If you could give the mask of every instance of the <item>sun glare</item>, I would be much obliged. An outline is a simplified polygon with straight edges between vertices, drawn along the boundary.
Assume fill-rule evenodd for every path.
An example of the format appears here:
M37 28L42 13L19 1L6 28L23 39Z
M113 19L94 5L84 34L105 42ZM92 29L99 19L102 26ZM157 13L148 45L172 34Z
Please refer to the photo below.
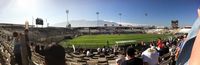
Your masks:
M17 7L20 8L24 8L29 9L34 8L36 3L34 2L37 0L17 0Z
M37 0L16 0L15 3L16 4L14 8L15 8L15 11L24 12L22 13L26 15L23 16L34 16L38 13L37 12L38 7Z

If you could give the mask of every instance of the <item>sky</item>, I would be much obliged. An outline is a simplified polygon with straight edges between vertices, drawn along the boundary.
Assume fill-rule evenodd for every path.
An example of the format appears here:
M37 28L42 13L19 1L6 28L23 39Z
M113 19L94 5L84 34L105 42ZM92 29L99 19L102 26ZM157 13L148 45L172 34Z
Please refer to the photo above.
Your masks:
M52 25L53 25L57 23L64 22L67 20L66 10L69 10L69 21L72 20L97 20L96 12L99 12L99 19L114 22L128 23L137 24L144 24L153 25L166 26L170 26L171 19L172 20L179 20L179 25L182 26L189 26L193 24L193 23L197 18L197 10L200 6L200 0L0 0L0 23L8 23L23 24L26 20L30 22L29 24L32 24L32 21L38 17L38 18L42 18L46 23L46 21ZM120 22L120 19L119 13L122 13L121 20Z

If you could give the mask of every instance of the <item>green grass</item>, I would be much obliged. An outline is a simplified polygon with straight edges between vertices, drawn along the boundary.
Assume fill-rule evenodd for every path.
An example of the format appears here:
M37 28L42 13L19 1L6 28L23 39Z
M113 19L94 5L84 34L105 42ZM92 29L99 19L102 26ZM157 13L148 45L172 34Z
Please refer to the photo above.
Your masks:
M125 34L117 35L119 34L111 35L105 34L101 34L99 35L85 35L75 38L71 40L67 40L62 43L62 44L64 47L71 46L73 44L76 46L91 48L102 47L107 45L107 41L109 41L109 46L111 46L117 43L114 42L119 41L134 40L136 40L138 42L143 41L148 42L153 40L157 40L157 38L162 37L160 38L164 38L168 36L169 35L157 34Z

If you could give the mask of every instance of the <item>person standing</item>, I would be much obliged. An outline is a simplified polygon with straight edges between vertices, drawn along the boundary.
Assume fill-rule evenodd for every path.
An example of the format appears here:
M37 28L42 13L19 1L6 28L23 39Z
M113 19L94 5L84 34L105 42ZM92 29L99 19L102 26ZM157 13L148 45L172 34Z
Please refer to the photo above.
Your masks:
M158 48L157 46L158 50L159 50L163 48L163 43L160 37L157 42L157 44Z
M22 65L21 51L21 45L19 39L19 34L17 32L13 32L13 42L14 48L13 46L13 51L15 58L15 63L19 64L17 65Z
M128 47L126 51L126 54L128 58L129 59L123 62L122 61L122 65L143 65L143 60L139 58L135 57L135 52L136 52L134 48L132 47Z

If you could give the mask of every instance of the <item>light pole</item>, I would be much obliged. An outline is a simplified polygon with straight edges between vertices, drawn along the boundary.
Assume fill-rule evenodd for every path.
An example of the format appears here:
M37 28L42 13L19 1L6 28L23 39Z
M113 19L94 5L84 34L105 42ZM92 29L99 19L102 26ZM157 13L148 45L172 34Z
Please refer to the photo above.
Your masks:
M98 26L99 16L99 12L96 12L97 18L97 28Z
M122 13L119 13L120 19L120 23L121 21L121 19Z
M32 15L32 30L34 26L34 17Z
M48 27L47 17L46 19L47 27Z
M119 13L120 23L122 23L121 19L122 13ZM122 26L122 24L119 24L119 26Z
M67 26L65 27L68 27L69 23L68 18L69 10L66 10L67 18Z

